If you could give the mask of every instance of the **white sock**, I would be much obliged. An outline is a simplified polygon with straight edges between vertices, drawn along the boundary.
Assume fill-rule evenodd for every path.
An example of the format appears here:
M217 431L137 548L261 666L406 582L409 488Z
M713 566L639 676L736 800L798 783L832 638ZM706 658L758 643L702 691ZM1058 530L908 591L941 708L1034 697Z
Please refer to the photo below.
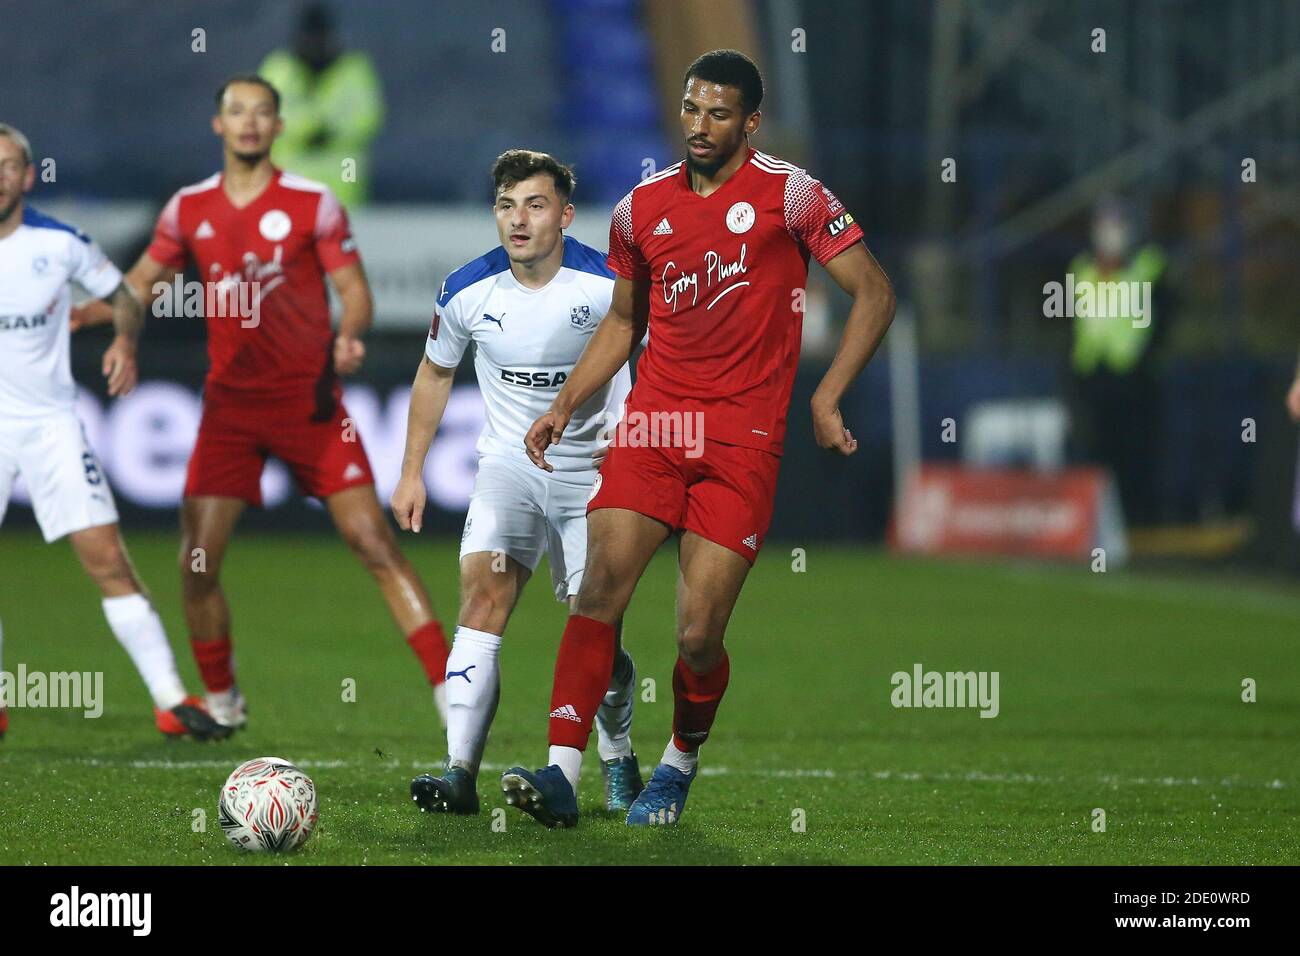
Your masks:
M578 791L578 786L583 756L583 752L574 747L551 745L548 752L548 765L558 765L576 795Z
M180 704L187 696L178 673L174 656L158 614L143 594L137 593L123 596L103 599L102 607L110 627L120 644L124 647L144 681L157 709L166 711Z
M462 767L477 775L487 733L495 713L499 696L499 678L498 657L502 636L457 625L446 667L445 689L447 708L447 739L449 764Z
M609 688L598 710L595 721L598 737L598 751L602 761L631 756L632 750L630 734L636 679L635 663L624 648L620 647L613 668Z
M692 773L698 765L698 749L691 752L684 752L678 749L671 736L661 762L670 766L686 774Z

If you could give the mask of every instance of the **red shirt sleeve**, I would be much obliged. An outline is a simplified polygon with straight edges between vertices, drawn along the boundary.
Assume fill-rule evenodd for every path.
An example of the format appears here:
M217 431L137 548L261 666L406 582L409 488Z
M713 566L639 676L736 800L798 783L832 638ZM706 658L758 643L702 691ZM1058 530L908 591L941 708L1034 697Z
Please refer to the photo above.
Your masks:
M321 194L317 209L317 217L313 235L315 252L323 270L328 273L361 260L352 236L346 212L331 191L326 190Z
M786 227L789 232L822 266L865 236L853 217L829 189L801 169L787 178L784 200Z
M632 203L632 195L630 191L616 207L612 214L607 262L608 266L620 277L630 280L644 280L649 278L650 272L649 266L633 236Z
M186 247L180 229L179 216L180 194L176 193L170 199L159 216L147 254L155 261L168 268L179 270L184 269L187 259Z

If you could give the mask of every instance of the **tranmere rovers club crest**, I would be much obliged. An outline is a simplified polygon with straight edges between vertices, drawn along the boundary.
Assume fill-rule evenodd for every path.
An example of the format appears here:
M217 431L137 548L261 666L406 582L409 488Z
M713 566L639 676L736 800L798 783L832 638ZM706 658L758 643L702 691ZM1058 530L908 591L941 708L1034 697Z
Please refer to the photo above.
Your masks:
M571 308L571 325L576 329L584 330L591 327L592 323L591 311L589 305L584 305Z

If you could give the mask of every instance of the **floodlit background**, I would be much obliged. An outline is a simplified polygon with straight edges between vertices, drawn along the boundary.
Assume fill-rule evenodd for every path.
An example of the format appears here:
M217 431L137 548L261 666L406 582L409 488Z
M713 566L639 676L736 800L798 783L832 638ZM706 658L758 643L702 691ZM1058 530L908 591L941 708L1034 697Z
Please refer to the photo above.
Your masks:
M407 391L441 277L493 245L488 166L512 145L549 150L578 168L576 236L604 249L611 205L638 180L681 157L675 107L685 64L708 48L736 45L757 59L769 87L757 146L809 168L847 203L900 294L899 321L843 409L862 451L843 463L813 447L805 403L833 349L848 303L814 265L773 538L882 542L898 514L892 540L910 549L1000 551L1087 560L1100 545L1115 559L1233 559L1296 568L1293 497L1297 435L1283 408L1300 338L1291 288L1300 251L1300 6L1283 1L920 2L639 2L632 0L282 4L229 0L200 4L5 2L0 7L13 30L0 77L0 117L28 133L43 171L29 203L85 228L124 269L143 250L154 216L172 191L216 171L221 155L208 126L214 88L230 73L262 69L282 84L294 81L294 54L330 38L343 50L335 90L299 96L281 163L334 185L348 204L377 299L369 362L346 393L386 497L398 474ZM205 363L201 321L151 319L142 352L143 383L133 396L109 404L95 370L108 332L81 333L73 343L84 420L114 485L127 525L171 526L198 417L198 389ZM1045 284L1092 275L1100 256L1117 276L1153 282L1152 326L1132 336L1133 361L1088 360L1072 318L1045 315ZM439 531L457 532L471 485L481 409L467 365L427 469ZM267 511L246 520L264 528L326 527L276 462L266 470ZM357 159L357 183L338 181L339 157ZM13 506L6 525L31 525L30 511ZM319 114L340 127L316 135Z

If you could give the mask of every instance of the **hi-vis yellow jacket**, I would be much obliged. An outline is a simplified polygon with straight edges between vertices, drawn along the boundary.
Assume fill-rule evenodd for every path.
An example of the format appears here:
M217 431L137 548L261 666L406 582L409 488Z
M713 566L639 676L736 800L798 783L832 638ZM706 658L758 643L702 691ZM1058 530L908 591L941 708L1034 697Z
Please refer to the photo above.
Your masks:
M1145 304L1147 321L1135 325L1136 315L1074 316L1072 362L1076 374L1090 375L1103 365L1116 374L1127 374L1137 366L1150 342L1156 318L1152 311L1152 303L1149 298ZM1101 283L1151 283L1152 288L1165 269L1165 256L1155 245L1144 246L1124 267L1102 277L1091 254L1084 253L1075 258L1070 266L1077 287L1086 282L1094 285ZM1126 311L1132 313L1132 295L1126 299L1130 306Z
M368 199L371 174L369 144L383 125L385 107L381 87L369 56L363 52L348 52L339 56L329 67L316 76L290 49L271 52L259 73L280 91L285 129L273 148L272 160L283 169L328 185L345 207L352 208ZM315 144L324 133L329 137L323 145Z

